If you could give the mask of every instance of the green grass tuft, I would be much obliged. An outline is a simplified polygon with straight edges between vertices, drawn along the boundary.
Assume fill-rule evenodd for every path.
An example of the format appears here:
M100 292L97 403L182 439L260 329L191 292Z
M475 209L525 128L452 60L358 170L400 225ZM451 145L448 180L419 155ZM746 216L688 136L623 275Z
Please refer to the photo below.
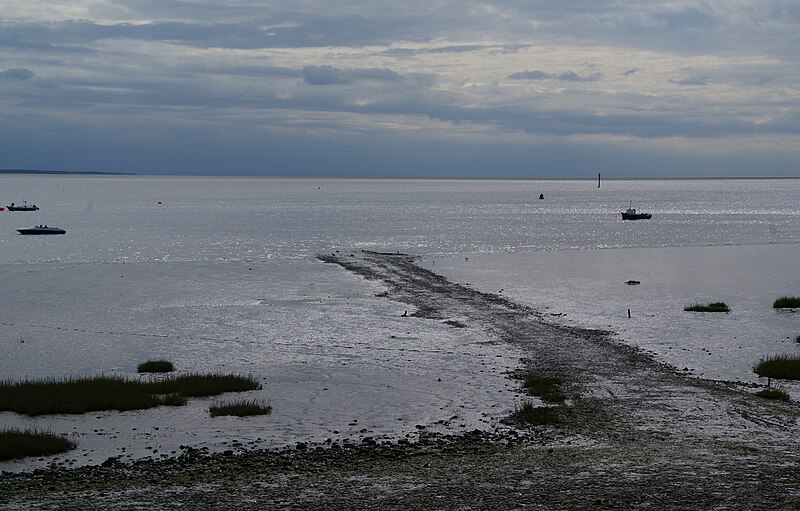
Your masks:
M4 428L0 433L0 461L4 461L32 456L43 456L61 453L75 448L76 444L62 436L30 429L22 431L10 428Z
M715 303L704 304L696 303L691 305L684 308L684 311L697 312L730 312L729 306L723 302L713 302Z
M753 371L762 377L795 380L800 380L800 356L794 355L781 354L766 358L753 366Z
M756 393L756 395L765 399L786 401L790 401L790 396L784 391L777 389L765 389Z
M149 381L130 380L115 376L104 376L15 382L11 381L0 381L0 411L11 411L31 416L60 413L75 414L105 410L125 411L152 408L160 405L179 406L186 404L188 397L214 396L226 392L238 392L260 389L260 384L252 376L209 374L190 374Z
M562 392L561 387L564 383L562 379L554 377L541 377L530 374L526 376L522 386L527 390L529 394L538 397L544 401L552 403L562 403L566 398L565 394Z
M785 296L779 298L775 300L773 304L773 308L800 308L800 297L792 296Z
M183 406L187 404L188 400L186 397L179 394L168 394L164 395L157 395L158 405L169 406Z
M150 408L158 405L159 401L157 397L145 391L139 383L126 380L121 377L100 376L83 378L69 378L61 380L49 379L44 380L15 382L7 381L0 383L0 411L12 411L31 416L56 413L75 414L104 410L114 410L121 411Z
M164 360L151 360L139 364L137 368L137 373L163 373L172 372L175 370L174 366L170 361Z
M253 376L246 376L231 374L224 375L220 374L209 374L191 373L149 382L143 384L148 392L155 394L178 394L185 397L198 397L215 396L227 392L237 392L257 390L262 387Z
M208 409L212 417L221 416L235 416L242 417L264 415L269 415L272 411L272 407L255 400L238 400L234 402L225 404L215 404Z
M557 407L536 407L530 400L522 403L521 407L514 412L511 417L527 424L538 426L555 424L561 422L561 418Z

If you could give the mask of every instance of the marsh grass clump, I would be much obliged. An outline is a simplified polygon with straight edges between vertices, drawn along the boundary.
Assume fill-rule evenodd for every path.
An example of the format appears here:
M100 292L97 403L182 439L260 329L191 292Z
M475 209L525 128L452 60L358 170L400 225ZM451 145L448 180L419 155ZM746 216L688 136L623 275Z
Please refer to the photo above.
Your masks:
M795 380L800 380L800 356L796 355L780 354L765 359L754 365L753 371L761 377Z
M562 390L563 380L556 377L542 377L531 374L526 376L522 386L527 390L529 394L538 397L544 401L552 403L561 403L565 401L566 397Z
M726 303L722 302L713 302L715 303L704 304L696 303L688 306L684 308L684 311L695 312L730 312L730 308Z
M133 382L117 376L100 376L96 377L70 378L59 380L51 379L17 382L5 381L0 384L0 411L12 411L31 416L57 413L74 414L104 410L114 410L121 411L150 408L161 404L161 397L147 392L139 382Z
M27 429L23 431L11 428L4 428L0 433L0 461L4 461L32 456L43 456L61 453L75 448L76 444L63 436L31 429Z
M794 296L785 296L779 298L775 300L773 304L773 308L800 308L800 297Z
M535 406L530 400L522 403L521 407L515 410L511 417L524 423L536 426L556 424L561 422L561 419L558 408L546 406Z
M272 411L272 407L256 400L238 400L231 403L221 404L215 404L208 409L212 417L221 416L230 416L245 417L263 415L269 415Z
M186 397L200 397L215 396L227 392L239 392L257 390L262 387L253 376L247 376L231 374L209 374L191 373L143 383L146 389L153 394L176 394Z
M163 360L151 360L139 364L137 368L137 373L163 373L172 372L175 370L174 366L171 361Z
M159 396L160 400L159 405L164 406L182 406L186 405L188 401L187 397L183 396L179 394L167 394L165 395Z
M790 397L787 392L777 389L767 388L769 389L763 389L755 394L761 398L773 400L790 401Z
M103 376L15 382L11 381L0 381L0 411L11 411L31 416L61 413L74 414L105 410L125 411L150 408L162 405L179 406L186 404L188 397L214 396L226 392L239 392L260 389L258 381L251 376L208 374L189 374L150 381L130 380L117 376Z

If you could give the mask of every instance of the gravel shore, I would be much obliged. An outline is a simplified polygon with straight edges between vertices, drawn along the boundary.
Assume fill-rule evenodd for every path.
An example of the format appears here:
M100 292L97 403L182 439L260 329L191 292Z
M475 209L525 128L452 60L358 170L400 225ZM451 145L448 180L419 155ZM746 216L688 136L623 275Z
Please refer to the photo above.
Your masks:
M536 311L491 294L482 293L451 282L416 265L413 256L360 251L319 256L322 261L338 265L365 278L379 280L387 287L386 297L413 306L413 316L446 322L456 328L480 328L494 339L521 347L527 355L520 373L562 378L567 401L553 406L558 420L551 425L532 427L512 422L489 432L476 431L457 435L423 433L392 441L366 437L355 443L300 444L281 452L235 450L214 454L187 447L175 458L125 463L110 459L102 466L3 474L0 480L0 507L8 509L608 509L800 509L800 444L798 440L800 408L797 404L767 401L752 395L752 389L689 377L602 332L550 325Z

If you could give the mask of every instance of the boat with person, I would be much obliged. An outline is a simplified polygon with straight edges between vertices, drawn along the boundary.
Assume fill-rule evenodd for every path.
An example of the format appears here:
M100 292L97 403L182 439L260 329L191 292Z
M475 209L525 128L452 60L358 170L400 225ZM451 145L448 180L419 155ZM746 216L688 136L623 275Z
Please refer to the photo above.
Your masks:
M648 213L637 212L635 208L632 208L632 205L629 205L629 208L625 211L621 212L622 218L624 220L632 220L647 219L651 219L652 215Z
M52 227L44 225L39 225L34 227L17 229L18 232L23 235L49 235L64 234L67 232L65 230L57 227Z
M22 205L18 205L12 202L9 206L5 207L9 211L38 211L39 207L34 204L29 204L24 199Z

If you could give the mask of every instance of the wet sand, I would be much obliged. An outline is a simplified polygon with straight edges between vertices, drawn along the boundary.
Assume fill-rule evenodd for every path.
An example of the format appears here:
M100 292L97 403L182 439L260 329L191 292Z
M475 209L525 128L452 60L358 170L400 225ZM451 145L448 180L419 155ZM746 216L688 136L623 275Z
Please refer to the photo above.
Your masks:
M185 448L177 458L121 464L109 459L105 466L3 475L0 484L0 502L5 509L91 509L186 508L227 509L488 509L497 508L564 509L795 509L800 507L800 450L797 439L800 405L762 400L752 394L754 388L693 378L602 332L549 324L539 312L501 297L463 287L416 265L412 255L354 252L321 256L322 260L387 286L386 298L408 304L416 317L447 321L454 327L479 328L498 341L519 347L525 353L524 372L563 378L568 400L557 408L560 423L536 428L503 426L487 433L416 434L412 443L361 438L356 446L335 443L301 444L282 452L235 450L213 455Z

